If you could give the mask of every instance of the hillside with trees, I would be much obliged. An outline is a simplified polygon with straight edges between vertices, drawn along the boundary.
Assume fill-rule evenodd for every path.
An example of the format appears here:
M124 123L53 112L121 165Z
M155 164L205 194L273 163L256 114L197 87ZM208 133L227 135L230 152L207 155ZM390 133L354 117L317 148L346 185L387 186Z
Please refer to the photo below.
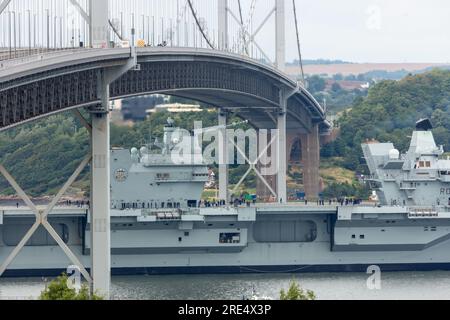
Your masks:
M69 111L12 129L0 134L0 158L3 164L13 175L21 186L30 194L34 196L40 196L54 194L70 176L90 150L88 132ZM213 109L205 109L201 112L192 112L172 114L165 112L154 113L145 121L137 122L131 127L111 124L111 146L127 148L138 147L150 144L157 139L162 142L163 129L168 117L173 118L178 127L193 131L194 121L201 121L203 128L217 126L217 112ZM83 191L85 195L89 192L89 167L82 174L71 190L72 194ZM246 172L248 166L232 166L230 173L230 183L237 183L242 175ZM0 177L0 195L10 195L16 193L3 177ZM255 176L250 176L247 184L254 184ZM246 125L240 125L234 128L247 129ZM240 119L234 118L232 122L240 121Z
M360 144L369 139L374 139L383 142L391 141L402 152L406 151L409 145L411 133L417 120L427 117L431 119L434 125L433 131L437 144L443 145L446 151L450 151L450 71L434 70L428 73L412 76L408 76L399 81L386 80L378 83L370 89L366 98L359 98L355 100L350 110L343 113L338 122L341 132L337 140L323 147L321 153L323 158L339 157L343 159L342 163L345 168L362 173L366 172Z
M358 96L341 115L338 121L340 132L337 140L322 147L321 175L327 187L323 196L327 198L353 195L363 197L368 193L356 180L356 174L367 174L360 144L368 139L375 139L381 142L391 141L402 151L406 150L416 121L420 118L430 117L435 127L433 131L438 144L444 145L445 150L450 152L450 71L434 70L425 74L409 76L400 81L387 80L379 82L368 90L367 97ZM0 159L5 166L17 179L27 192L34 196L54 194L68 178L89 151L89 136L87 131L70 112L35 121L0 134ZM194 121L202 121L204 127L217 126L217 114L215 110L205 108L202 112L171 114L164 112L153 113L150 118L131 127L111 125L111 146L128 148L137 147L153 142L155 138L161 139L166 120L170 115L179 127L192 130ZM83 191L87 195L89 191L89 168L87 168L70 191L73 194ZM236 183L246 170L247 166L233 166L230 171L230 184ZM15 193L6 181L0 177L0 194L6 195ZM253 174L244 186L250 189L254 188L256 178ZM320 90L324 84L318 79L314 79L313 88ZM299 172L293 172L289 181L298 181Z

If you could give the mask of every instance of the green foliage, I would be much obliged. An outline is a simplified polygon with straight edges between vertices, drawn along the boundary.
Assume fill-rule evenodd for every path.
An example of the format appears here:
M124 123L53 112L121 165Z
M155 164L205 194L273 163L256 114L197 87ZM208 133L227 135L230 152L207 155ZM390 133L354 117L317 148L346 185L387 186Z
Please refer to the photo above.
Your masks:
M316 297L314 292L310 290L303 290L295 280L291 280L290 286L287 292L283 289L280 292L280 300L316 300Z
M329 113L333 114L337 114L342 111L346 109L360 99L363 99L367 94L367 90L354 89L350 91L344 90L337 84L328 92L318 92L314 94L315 98L320 102L326 100L327 109Z
M325 79L319 76L315 75L307 78L308 89L312 94L317 93L322 91L325 89L326 83Z
M342 87L336 82L334 83L333 84L331 88L332 92L333 92L337 93L342 91Z
M362 173L366 172L366 167L362 156L361 143L367 140L375 139L381 142L392 142L400 150L404 152L408 147L411 133L418 118L430 117L435 127L434 131L437 144L443 145L447 151L450 147L450 137L448 133L450 129L450 71L434 70L430 72L414 76L409 76L400 81L383 81L372 87L369 91L367 98L355 100L351 110L344 113L339 120L341 135L336 141L324 147L322 151L322 156L339 156L344 157L345 168Z
M63 185L90 150L89 135L87 131L71 113L62 113L57 115L46 118L12 129L0 134L0 156L2 163L12 174L27 193L33 196L52 195ZM137 147L154 142L155 138L162 140L164 124L169 116L173 118L178 127L193 131L195 121L202 121L202 128L217 126L217 112L213 109L205 109L199 112L171 114L167 112L159 112L152 114L150 118L144 121L136 123L133 127L123 127L111 124L111 146L127 148ZM89 193L89 165L82 173L75 185L76 191L83 190L87 196ZM246 171L246 166L231 166L230 171L230 181L236 183ZM16 193L0 174L0 194L5 195L15 194ZM246 182L246 187L252 187L257 182L252 174ZM243 124L235 127L237 129L248 129L248 125ZM229 122L238 122L242 119L232 118Z
M51 282L46 286L45 290L41 292L39 299L42 300L103 300L103 298L98 295L94 294L91 295L89 289L87 285L83 284L81 288L78 292L73 288L69 288L68 283L68 277L65 273L59 277Z
M0 153L2 162L14 176L22 187L31 195L39 195L45 193L50 193L63 184L76 168L89 151L88 132L73 117L66 114L61 114L6 131L0 135ZM4 194L14 194L13 190L5 180L0 178L0 192ZM84 178L89 171L85 170L80 177Z
M354 197L360 199L367 199L370 194L370 191L367 186L356 183L351 184L347 183L333 183L328 185L323 192L324 199L337 199L347 197Z

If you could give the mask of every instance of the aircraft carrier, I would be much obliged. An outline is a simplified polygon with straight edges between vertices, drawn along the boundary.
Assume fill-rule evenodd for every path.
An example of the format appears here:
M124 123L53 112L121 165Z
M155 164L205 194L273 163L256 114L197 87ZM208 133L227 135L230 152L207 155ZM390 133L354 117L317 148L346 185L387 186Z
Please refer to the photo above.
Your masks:
M336 204L319 206L302 203L268 204L205 206L200 202L205 183L209 180L208 167L202 163L193 164L173 163L169 154L180 141L174 136L175 126L171 121L164 129L164 142L156 143L162 150L156 153L152 147L111 150L111 258L112 274L236 273L343 271L365 271L369 265L378 265L383 270L425 270L450 269L450 160L443 159L443 148L435 144L430 121L426 119L418 122L413 132L409 150L403 155L390 143L367 142L361 146L371 175L367 179L379 202L368 205ZM34 276L59 274L71 264L62 251L41 226L4 274L8 276ZM89 269L90 262L90 235L91 225L89 208L83 205L77 208L60 206L53 210L48 219L63 240ZM4 261L34 221L34 214L26 208L4 207L0 209L0 261Z

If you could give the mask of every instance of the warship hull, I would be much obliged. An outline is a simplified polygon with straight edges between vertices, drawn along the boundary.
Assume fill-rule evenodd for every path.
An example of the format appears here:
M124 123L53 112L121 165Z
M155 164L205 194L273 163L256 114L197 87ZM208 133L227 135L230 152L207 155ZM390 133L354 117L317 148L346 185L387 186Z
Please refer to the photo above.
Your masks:
M156 216L143 215L141 210L112 211L111 238L111 275L174 274L228 273L268 273L333 272L366 272L368 266L377 265L384 271L429 270L450 270L450 220L444 216L437 218L428 218L426 214L411 216L411 208L397 207L338 207L334 206L312 207L301 205L272 205L248 208L201 208L197 214L168 219L160 219ZM44 231L39 229L6 271L4 276L50 276L60 274L71 264L62 251ZM54 211L49 220L62 238L88 269L90 265L89 211L84 209L65 208ZM33 222L32 213L18 209L0 209L0 261L4 261Z

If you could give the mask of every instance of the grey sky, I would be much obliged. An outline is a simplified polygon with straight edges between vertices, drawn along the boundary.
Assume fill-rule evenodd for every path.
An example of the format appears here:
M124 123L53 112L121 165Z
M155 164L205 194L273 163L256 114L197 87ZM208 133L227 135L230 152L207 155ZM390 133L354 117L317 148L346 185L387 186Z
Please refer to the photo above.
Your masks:
M446 0L369 0L296 0L301 26L301 34L304 59L318 58L339 59L355 62L450 62L450 1ZM287 59L291 60L297 57L294 26L291 0L286 0L287 6L287 36L288 47ZM258 0L258 11L255 15L255 19L261 19L273 4L273 0ZM264 47L269 47L272 35L269 25L265 31L258 37L258 41L264 43Z
M450 62L450 0L296 0L299 14L303 55L304 59L339 59L356 62ZM112 18L117 20L122 12L124 17L123 26L125 36L129 36L131 29L131 13L135 12L138 37L143 35L141 15L147 15L147 38L152 31L155 43L160 42L167 34L175 29L174 24L180 18L181 46L187 41L191 47L194 41L194 21L185 0L110 0ZM83 33L86 29L80 16L66 0L13 0L7 10L21 12L17 16L17 20L21 19L21 36L15 31L17 43L21 38L21 45L28 45L27 9L31 9L32 13L37 15L36 45L47 46L45 11L41 4L51 5L50 34L51 45L56 41L57 46L74 45L70 39L85 41ZM256 3L254 14L253 25L249 25L249 30L256 30L261 22L274 6L274 0L241 0L243 10L244 22L248 21L252 1ZM192 0L200 18L205 18L210 34L217 37L217 0ZM288 62L298 58L292 6L292 0L286 0L286 23L287 57ZM274 54L274 16L255 38L263 48L272 59ZM9 40L9 25L8 14L6 10L0 17L0 46L7 47ZM230 41L236 44L239 37L239 26L230 15L229 24ZM237 0L228 0L230 9L238 17ZM52 17L63 17L62 37L58 31L61 24ZM197 46L200 42L201 34L196 29ZM153 17L156 21L154 31L149 22ZM77 0L84 4L87 0Z

